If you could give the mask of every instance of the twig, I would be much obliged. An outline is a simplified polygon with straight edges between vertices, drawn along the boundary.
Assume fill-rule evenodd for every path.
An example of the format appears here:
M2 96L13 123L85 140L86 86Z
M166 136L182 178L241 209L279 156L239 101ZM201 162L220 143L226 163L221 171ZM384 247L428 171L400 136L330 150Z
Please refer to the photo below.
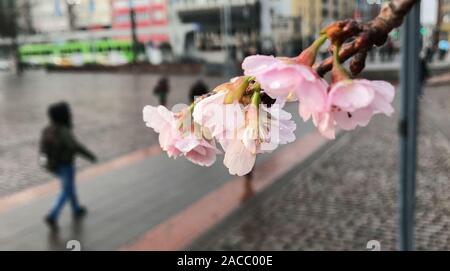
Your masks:
M345 41L339 54L340 61L344 62L352 57L354 57L350 65L350 69L353 75L357 75L364 69L367 52L372 49L374 45L379 46L383 45L387 40L389 32L402 24L403 19L413 6L419 0L394 0L383 6L378 16L371 21L364 24L359 23L354 20L345 20L334 23L326 28L325 32L329 31L329 36L332 40L338 40L343 43ZM324 76L332 67L333 61L332 56L313 66L320 76Z

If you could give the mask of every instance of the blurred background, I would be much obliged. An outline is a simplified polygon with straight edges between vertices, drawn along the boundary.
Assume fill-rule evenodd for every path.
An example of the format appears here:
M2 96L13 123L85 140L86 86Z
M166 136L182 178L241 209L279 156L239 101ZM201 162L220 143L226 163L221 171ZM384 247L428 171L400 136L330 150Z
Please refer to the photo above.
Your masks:
M45 0L41 1L25 0L1 0L1 69L48 68L90 68L118 67L133 63L154 65L179 63L204 64L207 73L214 73L214 66L228 64L233 68L248 55L257 53L294 56L313 41L323 27L336 20L347 18L352 18L362 21L370 20L378 14L382 1L354 0L336 0L310 1L288 0L232 0L228 1L210 0L167 0ZM423 19L420 31L422 35L424 48L432 48L430 60L443 60L447 55L439 53L440 49L445 50L445 40L448 44L450 19L448 1L423 1L427 9L422 14ZM396 30L391 33L389 41L371 55L371 60L392 61L398 55L400 31Z
M361 21L372 20L379 12L383 1L357 0L0 0L0 250L49 249L64 249L67 240L79 240L86 249L120 249L142 241L142 249L165 249L162 243L178 238L156 232L180 214L185 214L194 225L199 208L195 213L182 213L212 193L221 193L223 186L236 180L227 173L220 161L206 170L180 159L173 161L157 151L158 137L142 122L142 107L161 103L161 96L155 90L162 76L168 79L165 104L170 107L179 103L189 103L193 89L200 81L208 90L240 73L241 62L246 56L257 54L296 56L313 41L323 27L337 20L351 18ZM369 127L346 134L322 148L307 165L300 167L301 159L268 181L277 184L258 194L258 170L265 172L279 155L287 154L285 148L259 159L255 178L238 179L239 205L203 229L185 227L185 231L195 237L172 245L167 248L279 250L344 249L365 250L368 240L379 240L382 250L396 249L398 210L398 144L396 115L393 119L377 117ZM417 248L422 249L450 249L450 125L450 72L449 42L450 36L450 0L428 0L421 3L420 44L421 54L428 77L420 103L419 149L417 211ZM93 167L81 160L78 166L81 173L80 196L91 212L82 225L72 223L68 215L63 216L59 234L49 233L42 220L58 191L56 181L38 165L38 142L41 131L47 123L46 110L49 105L62 99L72 106L76 136L98 155L100 164ZM370 52L362 77L387 80L397 85L401 68L401 28L392 31L386 44ZM287 105L298 123L297 134L299 141L315 133L310 124L301 124L294 105ZM325 45L320 51L319 60L329 55ZM218 216L213 213L205 219Z

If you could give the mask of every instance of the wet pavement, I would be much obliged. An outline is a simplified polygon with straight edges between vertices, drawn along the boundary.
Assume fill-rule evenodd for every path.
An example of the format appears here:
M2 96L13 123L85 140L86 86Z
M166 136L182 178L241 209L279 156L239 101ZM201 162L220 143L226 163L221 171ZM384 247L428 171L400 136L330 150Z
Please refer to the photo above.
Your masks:
M0 72L0 197L50 180L51 176L42 170L37 164L38 142L41 130L47 124L46 109L49 104L63 100L69 102L72 106L75 124L75 133L79 139L94 151L99 156L99 162L103 162L157 143L157 135L144 126L142 119L142 109L144 105L150 104L155 105L157 101L152 91L159 77L155 75L110 74L102 73L95 74L79 73L47 73L38 71L25 73L19 80L15 75ZM195 82L197 76L170 76L171 91L168 98L169 105L188 102L189 87ZM219 78L205 78L206 83L211 87L223 81ZM85 168L88 164L80 159L79 167Z
M243 207L192 245L190 249L235 250L366 250L367 241L378 240L382 250L395 250L397 243L398 145L397 115L391 119L378 115L368 127L344 135L330 148L293 174L284 177L274 186L247 201ZM132 75L83 75L30 73L20 83L4 76L0 91L1 165L6 167L0 169L0 193L4 194L47 181L49 177L36 166L36 145L40 130L45 123L45 110L48 103L64 99L73 103L78 136L100 154L102 161L156 143L156 135L142 125L141 110L143 105L157 103L150 91L158 78L150 76L140 76L134 80ZM226 171L221 163L207 169L195 166L182 159L170 160L164 155L157 155L123 169L104 174L80 186L81 199L91 208L90 216L82 223L72 223L67 211L62 218L62 230L59 235L49 234L41 220L53 200L54 192L34 202L2 214L0 221L0 249L64 249L67 240L74 239L81 240L85 249L117 249L184 208L206 193L213 191L229 180ZM423 99L419 143L419 158L417 194L417 249L450 249L450 113L450 98L449 85L427 88ZM176 79L179 89L172 87L169 104L188 100L186 87L193 78L181 77ZM37 96L34 88L41 89L45 84L48 90ZM302 135L311 131L311 126L300 126L305 128L298 131ZM47 83L37 80L34 76L47 79ZM271 158L263 155L260 160Z
M216 164L211 167L206 168L195 165L183 158L174 160L157 151L136 160L132 154L98 165L100 172L85 179L78 178L77 188L81 204L88 207L88 215L85 219L78 221L71 218L69 207L65 207L59 220L60 230L52 233L43 222L43 218L50 208L58 193L59 188L57 181L8 196L0 199L0 250L66 250L67 241L74 240L80 242L83 250L117 250L133 244L148 232L199 202L200 200L230 183L234 183L235 177L228 174L228 170L222 165L223 155L218 157ZM259 156L256 163L259 168L270 165L268 171L279 160L273 157L291 147L295 143L279 147L274 153ZM241 197L247 197L254 193L253 188L239 185L239 189L234 191L238 198L238 204L241 204ZM310 134L315 129L310 125L301 125L296 130L297 138L302 138ZM289 104L286 109L295 114L294 119L299 122L296 104ZM295 148L300 154L290 160L294 165L301 155L303 148ZM143 131L144 135L156 137L154 133L147 128ZM167 242L178 239L168 237L169 233L165 231L161 238L167 238ZM114 142L108 141L112 148L117 148L122 141ZM199 220L189 216L185 221L195 224ZM117 167L117 160L132 160ZM212 215L205 219L216 219L218 213L213 210ZM219 197L219 206L225 196ZM17 199L11 205L9 199ZM93 167L83 172L97 168ZM175 226L171 223L169 229ZM279 178L273 177L274 182ZM144 126L139 119L138 123ZM196 232L187 232L192 235ZM284 170L278 174L283 174Z
M284 178L277 187L255 198L218 226L191 245L190 249L199 250L367 250L366 245L371 239L379 242L382 250L396 250L398 242L398 157L397 115L391 119L379 115L366 127L344 135L329 149L310 165L301 170L297 175ZM416 249L421 250L450 250L450 96L449 85L439 87L426 88L421 104L422 109L418 147L418 155L416 231Z

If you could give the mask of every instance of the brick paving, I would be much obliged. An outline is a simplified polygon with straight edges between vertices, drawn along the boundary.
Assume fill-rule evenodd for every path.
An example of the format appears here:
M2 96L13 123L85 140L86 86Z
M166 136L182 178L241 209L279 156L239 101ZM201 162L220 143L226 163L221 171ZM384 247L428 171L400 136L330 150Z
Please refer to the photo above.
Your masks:
M397 116L392 119L378 116L368 127L342 136L336 144L294 177L283 180L283 185L255 198L252 203L237 212L190 247L197 250L366 250L366 245L369 240L379 240L382 250L393 250L397 249L398 201L398 157ZM450 250L450 244L450 112L450 96L449 85L426 89L421 105L422 109L419 140L418 181L417 185L416 246L417 250Z
M157 136L145 127L142 121L141 110L145 104L157 104L156 99L153 95L152 90L158 79L158 75L104 74L76 74L62 73L28 72L20 79L5 73L0 74L0 197L50 180L51 176L41 170L37 164L37 145L41 129L47 124L46 109L50 103L62 100L68 101L73 106L75 125L75 132L79 139L99 155L100 163L148 146L157 142ZM174 76L170 78L171 90L168 100L170 106L180 102L187 103L189 87L197 78L192 76ZM220 78L205 78L206 83L212 86L221 82ZM86 162L80 160L79 166L83 168L87 166Z
M234 250L364 250L368 240L380 240L382 250L396 250L397 226L397 179L398 138L396 132L396 120L378 116L368 127L344 135L334 145L308 166L265 193L250 200L249 204L191 247L197 249ZM45 125L45 108L51 102L65 99L73 105L78 136L105 161L156 142L156 137L141 124L141 110L143 105L156 103L150 91L158 78L153 76L66 74L29 73L20 81L0 74L0 166L0 196L49 180L49 176L36 166L36 145L41 127ZM159 156L126 170L132 173L133 178L126 178L116 175L118 181L100 189L96 181L82 187L81 194L86 195L88 206L93 206L92 216L99 218L86 220L83 237L88 248L112 249L122 244L128 225L134 225L129 237L137 235L188 204L186 198L178 196L178 192L192 194L191 202L198 197L198 189L195 183L171 183L173 193L166 194L159 191L176 172L165 170L167 158ZM417 192L417 249L450 249L450 118L450 94L448 85L426 89L423 100L419 144L419 166ZM6 228L16 233L6 237L11 246L20 249L44 244L45 228L39 221L51 201L51 195L40 202L20 209L20 215L11 211L1 220ZM187 100L187 87L194 77L176 77L169 100L170 104ZM176 160L169 165L177 164L191 176L198 176L199 170L183 160ZM130 217L121 217L117 210L102 206L116 202L124 203L122 212ZM23 236L27 243L15 244L11 236ZM144 207L135 212L137 206L148 206L158 214L156 218ZM113 191L123 191L123 187L128 187L126 195L110 193ZM207 79L210 86L221 81L218 79ZM221 177L224 170L220 164L216 170ZM113 176L101 177L103 185ZM209 192L218 184L210 182ZM103 235L93 238L93 231ZM188 178L188 182L195 182L198 178ZM106 223L113 229L103 230ZM106 204L96 198L108 199ZM155 195L139 194L150 191ZM180 201L176 208L172 201ZM180 190L181 184L187 187ZM149 170L151 164L155 169ZM217 180L222 184L225 180Z

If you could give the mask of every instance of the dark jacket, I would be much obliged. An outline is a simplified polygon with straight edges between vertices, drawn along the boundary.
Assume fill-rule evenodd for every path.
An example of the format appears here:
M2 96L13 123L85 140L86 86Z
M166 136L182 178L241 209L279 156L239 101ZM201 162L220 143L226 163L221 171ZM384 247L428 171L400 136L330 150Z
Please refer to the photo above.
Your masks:
M191 87L189 96L192 103L195 99L195 98L203 95L207 93L208 93L208 87L202 81L198 81Z
M66 165L73 165L75 160L76 155L80 155L90 160L95 161L96 159L95 155L84 146L77 141L70 128L64 126L50 125L43 130L40 142L40 153L45 156L47 161L45 166L49 171L54 172L61 166Z
M154 94L157 95L167 95L169 91L169 87L167 79L161 79L158 83L153 90Z

